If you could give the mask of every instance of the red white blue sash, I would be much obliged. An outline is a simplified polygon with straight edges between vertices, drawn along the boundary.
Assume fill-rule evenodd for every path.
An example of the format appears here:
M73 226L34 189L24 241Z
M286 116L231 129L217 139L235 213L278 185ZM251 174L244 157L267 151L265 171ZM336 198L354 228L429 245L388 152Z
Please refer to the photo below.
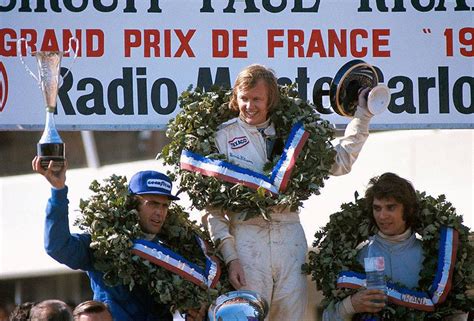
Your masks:
M309 136L309 132L305 131L302 123L298 123L293 126L288 138L285 144L285 147L280 159L272 171L271 180L273 184L279 191L283 192L286 188L292 171L296 162L298 156L307 140Z
M438 256L437 271L429 292L435 305L444 302L451 288L452 282L452 277L456 260L457 250L459 243L459 235L458 231L452 228L443 227L441 228L440 243L440 247L438 251Z
M174 252L162 244L142 239L139 239L134 242L131 252L153 263L179 275L185 279L199 286L203 287L214 288L219 280L220 274L220 267L217 258L208 255L207 243L197 236L196 235L196 240L206 258L206 264L205 269L203 269Z
M400 287L387 281L387 292L388 300L393 303L419 310L431 312L434 311L434 305L431 298L425 293L411 290L406 288ZM341 288L348 288L357 289L366 286L366 277L364 273L358 273L350 271L345 271L340 273L338 277L337 286Z
M180 159L180 168L186 170L201 173L202 175L215 177L228 182L236 184L239 183L253 189L261 187L273 194L278 194L278 190L273 185L270 179L266 176L260 173L223 161L214 159L210 159L187 150L183 150Z
M203 175L215 177L228 182L242 184L253 189L263 188L273 194L277 194L286 190L290 175L294 167L297 158L309 135L304 129L303 125L301 122L294 125L286 142L284 150L279 161L272 171L271 178L259 173L221 160L211 159L187 150L183 150L180 159L180 165L181 169L200 173Z
M416 291L401 287L389 282L387 284L387 292L388 300L395 304L419 310L431 312L435 310L435 305L443 302L446 298L451 288L452 281L452 277L454 269L458 244L458 232L454 229L449 227L443 226L440 232L440 244L438 252L438 261L437 270L431 287L428 293ZM344 271L339 274L337 282L337 286L341 288L351 288L355 289L366 286L366 274L349 271Z

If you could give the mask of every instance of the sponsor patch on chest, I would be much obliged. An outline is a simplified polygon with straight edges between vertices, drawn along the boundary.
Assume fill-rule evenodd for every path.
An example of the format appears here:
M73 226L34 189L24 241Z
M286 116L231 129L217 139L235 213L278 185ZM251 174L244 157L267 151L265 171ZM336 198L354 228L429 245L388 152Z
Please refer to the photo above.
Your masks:
M238 149L243 147L249 143L249 139L245 136L240 136L242 137L235 137L229 141L228 142L232 150L233 149Z

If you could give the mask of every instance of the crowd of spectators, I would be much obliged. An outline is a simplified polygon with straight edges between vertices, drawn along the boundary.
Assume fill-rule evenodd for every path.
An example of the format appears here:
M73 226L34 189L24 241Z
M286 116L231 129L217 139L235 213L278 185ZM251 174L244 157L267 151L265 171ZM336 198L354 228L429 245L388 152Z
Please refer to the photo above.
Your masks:
M101 302L90 300L81 303L76 306L68 304L60 300L53 299L37 302L27 302L11 307L8 305L0 303L0 321L112 321L112 316L107 305Z

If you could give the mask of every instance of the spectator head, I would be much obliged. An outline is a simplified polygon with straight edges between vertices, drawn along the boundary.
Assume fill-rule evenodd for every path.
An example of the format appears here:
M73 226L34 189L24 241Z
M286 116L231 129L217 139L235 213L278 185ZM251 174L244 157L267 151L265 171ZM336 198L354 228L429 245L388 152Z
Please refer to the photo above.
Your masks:
M89 301L85 301L80 304L74 309L73 314L74 321L112 321L112 316L107 306L103 303L98 301L91 300Z
M30 312L35 303L32 302L25 302L27 303L23 303L16 306L10 315L10 321L28 321L30 317Z
M70 309L68 305L62 301L58 300L45 300L32 307L30 313L30 319L28 320L35 321L72 321L72 314Z
M8 321L9 315L7 307L4 304L0 303L0 321Z

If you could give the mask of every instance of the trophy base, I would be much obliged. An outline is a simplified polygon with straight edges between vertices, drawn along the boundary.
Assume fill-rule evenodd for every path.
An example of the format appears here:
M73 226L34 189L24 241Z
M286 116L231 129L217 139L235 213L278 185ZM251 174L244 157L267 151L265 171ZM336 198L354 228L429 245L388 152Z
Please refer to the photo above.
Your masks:
M54 161L55 163L53 170L60 170L64 165L65 158L64 147L64 143L37 143L37 156L40 157L40 164L43 169L48 169L50 161Z

